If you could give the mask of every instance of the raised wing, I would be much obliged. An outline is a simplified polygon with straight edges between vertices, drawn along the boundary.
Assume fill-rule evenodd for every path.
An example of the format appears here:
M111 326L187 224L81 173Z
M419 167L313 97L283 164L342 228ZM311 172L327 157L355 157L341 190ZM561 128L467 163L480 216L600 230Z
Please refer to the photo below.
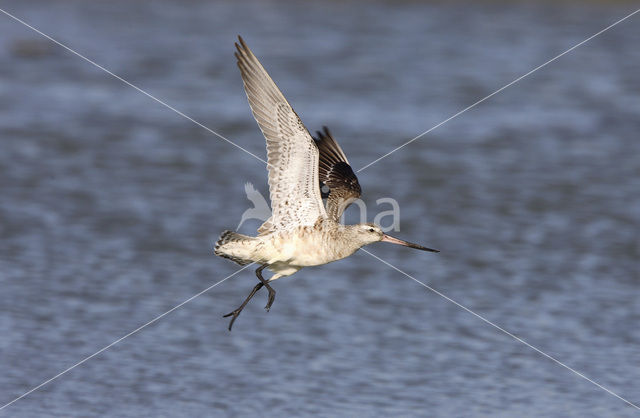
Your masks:
M313 225L320 216L326 216L319 189L318 170L319 152L310 134L271 78L241 37L239 37L240 44L236 43L237 52L235 53L241 73L245 89L253 115L266 139L268 163L269 182L272 216L258 230L260 235L301 225Z
M361 188L357 178L350 165L343 151L335 140L325 125L322 132L318 131L314 139L320 152L319 167L319 178L320 182L329 188L326 210L328 217L338 222L344 211L354 200L359 198L361 194Z

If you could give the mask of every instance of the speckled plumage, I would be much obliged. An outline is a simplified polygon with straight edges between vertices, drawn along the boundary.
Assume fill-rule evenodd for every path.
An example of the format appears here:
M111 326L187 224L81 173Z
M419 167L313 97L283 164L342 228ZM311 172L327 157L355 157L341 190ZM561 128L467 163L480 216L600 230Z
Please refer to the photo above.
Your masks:
M240 37L236 54L245 89L252 112L266 139L272 216L258 229L258 237L251 237L226 230L216 245L215 253L242 265L254 262L267 265L275 274L270 280L292 274L303 267L325 264L348 256L357 250L356 244L340 238L345 227L337 222L350 200L360 196L360 186L343 152L326 127L313 138L256 57ZM320 183L326 184L330 190L327 202L328 214L321 198ZM342 241L346 246L342 249L335 246Z
M326 217L319 217L313 226L301 225L253 237L239 234L229 231L224 232L215 250L217 255L228 258L237 263L243 265L253 262L266 265L276 274L268 281L293 274L304 267L321 265L348 257L364 245L358 238L358 234L353 234L351 230L358 225L346 226ZM229 235L236 237L230 241Z
M352 201L360 196L361 189L355 174L349 165L346 156L327 128L317 134L317 138L313 139L298 116L255 56L240 37L236 54L245 89L252 112L266 140L268 164L268 173L272 215L258 230L258 235L253 237L225 230L215 246L215 254L243 265L255 262L261 266L255 271L259 282L240 307L224 317L231 316L230 330L236 318L255 293L264 286L270 292L266 310L271 307L276 293L268 283L281 277L292 275L304 267L321 265L347 257L364 245L383 240L425 250L432 250L387 236L374 224L343 225L338 222L343 212ZM328 186L329 190L326 209L322 202L320 184ZM261 273L264 268L268 268L275 273L269 280L265 280Z

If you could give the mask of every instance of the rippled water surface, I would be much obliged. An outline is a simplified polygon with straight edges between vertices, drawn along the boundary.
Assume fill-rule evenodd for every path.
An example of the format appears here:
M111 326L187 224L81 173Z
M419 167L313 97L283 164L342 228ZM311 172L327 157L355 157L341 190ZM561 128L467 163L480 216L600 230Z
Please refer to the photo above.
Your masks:
M368 250L459 303L632 402L640 404L639 230L640 226L640 15L635 16L358 174L373 218L378 198L394 197L401 207L401 237L443 250L435 255L375 243ZM243 192L246 181L267 192L264 164L2 14L0 19L0 405L8 402L236 271L236 265L212 255L212 244L223 229L234 228L249 205ZM238 274L0 412L4 416L199 416L211 415L436 416L634 416L634 408L361 251L345 261L306 270L275 283L278 298L268 315L262 308L267 295L260 293L228 333L223 315L239 304L256 281L250 270ZM232 53L236 34L244 36L311 130L330 125L356 170L633 11L633 3L553 3L289 2L1 2L0 6L262 158L265 143L250 114ZM259 223L249 220L240 231L252 233Z

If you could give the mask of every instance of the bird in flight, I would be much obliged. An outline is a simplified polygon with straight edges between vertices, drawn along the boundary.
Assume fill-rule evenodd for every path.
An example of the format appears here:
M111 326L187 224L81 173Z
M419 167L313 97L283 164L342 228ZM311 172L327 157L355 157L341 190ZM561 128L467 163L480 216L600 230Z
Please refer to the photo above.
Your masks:
M376 242L387 242L425 251L439 252L433 249L385 235L380 227L372 223L345 225L339 223L342 213L361 193L361 187L343 151L326 127L313 138L289 103L243 39L239 37L235 55L252 112L266 140L268 165L268 177L272 214L258 229L258 235L254 237L227 230L223 232L215 245L214 253L242 265L253 263L260 265L255 272L259 281L241 305L223 317L230 317L229 330L252 297L264 286L268 291L267 312L272 307L276 293L270 283L279 278L292 275L304 267L322 265L348 257L364 246ZM325 208L321 194L321 186L327 186L329 190ZM267 280L263 279L262 272L266 267L275 274Z

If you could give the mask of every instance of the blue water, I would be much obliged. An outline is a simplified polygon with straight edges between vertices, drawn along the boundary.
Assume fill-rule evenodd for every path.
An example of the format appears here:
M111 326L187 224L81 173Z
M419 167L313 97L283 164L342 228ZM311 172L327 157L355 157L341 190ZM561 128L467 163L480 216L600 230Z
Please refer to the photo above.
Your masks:
M401 210L401 237L443 250L437 255L377 243L366 249L632 402L640 405L640 262L640 119L640 15L635 16L358 174L369 208L382 196L397 199ZM236 271L236 265L212 255L212 244L223 229L234 228L249 205L244 193L245 181L266 193L266 169L260 162L7 17L0 17L0 405L8 402ZM275 283L276 301L268 315L263 309L267 294L258 294L229 332L223 315L237 306L256 282L252 271L242 272L1 411L1 416L207 416L211 415L436 416L635 416L635 409L361 251L347 260L303 271ZM311 131L329 125L356 170L635 10L632 3L323 2L80 2L67 0L54 2L2 1L0 6L262 158L265 143L250 113L232 54L236 34L243 34ZM249 221L240 232L253 233L260 222Z

